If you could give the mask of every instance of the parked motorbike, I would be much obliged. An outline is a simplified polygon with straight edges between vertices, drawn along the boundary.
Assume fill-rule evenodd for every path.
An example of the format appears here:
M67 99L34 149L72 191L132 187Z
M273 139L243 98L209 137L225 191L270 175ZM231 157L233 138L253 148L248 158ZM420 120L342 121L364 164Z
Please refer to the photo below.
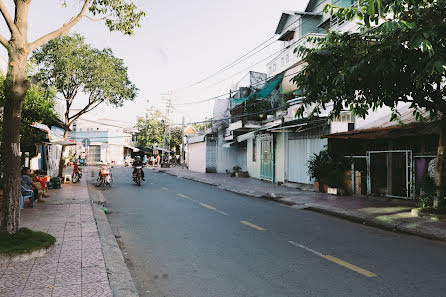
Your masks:
M102 185L106 186L111 187L112 181L113 181L112 176L111 167L107 166L102 166L99 172L99 175L96 182L96 186L98 187Z
M74 171L72 177L72 183L75 183L79 182L82 176L82 168L80 165L77 169L77 171Z
M139 187L141 184L141 178L142 180L141 176L142 168L141 166L138 166L134 168L136 169L135 173L133 173L133 180Z

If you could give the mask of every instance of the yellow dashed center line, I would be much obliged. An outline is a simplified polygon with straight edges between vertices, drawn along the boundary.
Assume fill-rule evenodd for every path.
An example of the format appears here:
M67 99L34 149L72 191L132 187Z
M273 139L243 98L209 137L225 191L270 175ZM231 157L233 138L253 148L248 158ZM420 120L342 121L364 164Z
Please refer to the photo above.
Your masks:
M297 247L307 250L307 251L312 253L327 260L337 264L353 271L361 274L368 277L373 277L377 276L376 274L361 268L357 266L344 261L335 257L328 255L323 255L323 254L305 246L298 243L291 241L287 241L291 244Z
M200 205L204 207L212 210L216 210L217 209L209 205L203 203L199 203Z
M328 260L344 267L368 277L374 277L377 275L376 274L349 263L335 257L327 255L323 255L322 257Z
M241 223L246 225L257 230L261 231L265 231L266 229L251 223L247 221L240 221Z

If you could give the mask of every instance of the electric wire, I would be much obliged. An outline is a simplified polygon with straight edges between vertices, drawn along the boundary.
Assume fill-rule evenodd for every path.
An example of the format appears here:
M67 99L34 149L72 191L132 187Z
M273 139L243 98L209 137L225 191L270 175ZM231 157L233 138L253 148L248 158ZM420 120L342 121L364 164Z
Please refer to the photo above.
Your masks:
M186 89L197 85L231 68L240 63L253 56L264 49L272 45L277 39L261 49L250 55L249 54L253 52L260 47L271 40L278 36L275 34L251 50L234 61L215 72L203 79L199 80L199 81L189 85L181 89ZM322 15L318 14L315 14L295 27L294 30L301 28L305 24L309 22L315 18ZM300 18L298 18L287 26L285 29L290 27L300 20ZM324 1L320 3L312 9L315 9L324 4L326 5ZM336 0L331 4L334 5L342 0Z

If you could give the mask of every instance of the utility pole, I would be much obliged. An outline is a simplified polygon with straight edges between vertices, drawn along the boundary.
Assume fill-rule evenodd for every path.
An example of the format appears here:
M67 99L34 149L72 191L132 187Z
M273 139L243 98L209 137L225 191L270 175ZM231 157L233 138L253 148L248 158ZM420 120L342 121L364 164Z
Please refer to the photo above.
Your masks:
M170 141L171 135L170 118L173 106L172 104L173 98L173 93L174 92L170 91L166 94L161 94L164 95L168 97L165 97L164 101L166 101L166 118L165 122L164 122L168 129L169 137L168 153L170 156ZM166 128L164 128L163 139L163 149L165 152L166 148L166 136L167 132ZM163 151L161 160L164 162L164 153Z
M183 115L182 120L182 140L181 155L181 159L180 159L181 161L182 169L184 169L184 160L185 162L184 158L185 154L184 153L184 144L185 146L184 139L184 132L185 128L184 125L185 119Z

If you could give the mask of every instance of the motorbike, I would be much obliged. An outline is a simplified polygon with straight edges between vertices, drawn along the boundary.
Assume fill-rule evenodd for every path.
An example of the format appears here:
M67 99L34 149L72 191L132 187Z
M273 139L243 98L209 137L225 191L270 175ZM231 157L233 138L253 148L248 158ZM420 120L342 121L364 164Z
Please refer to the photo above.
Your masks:
M79 182L82 176L82 168L83 167L79 166L77 171L75 172L73 172L72 179L72 183L76 183Z
M106 166L102 166L99 172L99 175L96 182L96 186L98 187L102 185L106 186L111 187L112 181L113 181L112 176L111 167Z
M135 169L136 169L135 173L133 173L133 180L139 187L141 184L141 178L142 166L136 166Z

